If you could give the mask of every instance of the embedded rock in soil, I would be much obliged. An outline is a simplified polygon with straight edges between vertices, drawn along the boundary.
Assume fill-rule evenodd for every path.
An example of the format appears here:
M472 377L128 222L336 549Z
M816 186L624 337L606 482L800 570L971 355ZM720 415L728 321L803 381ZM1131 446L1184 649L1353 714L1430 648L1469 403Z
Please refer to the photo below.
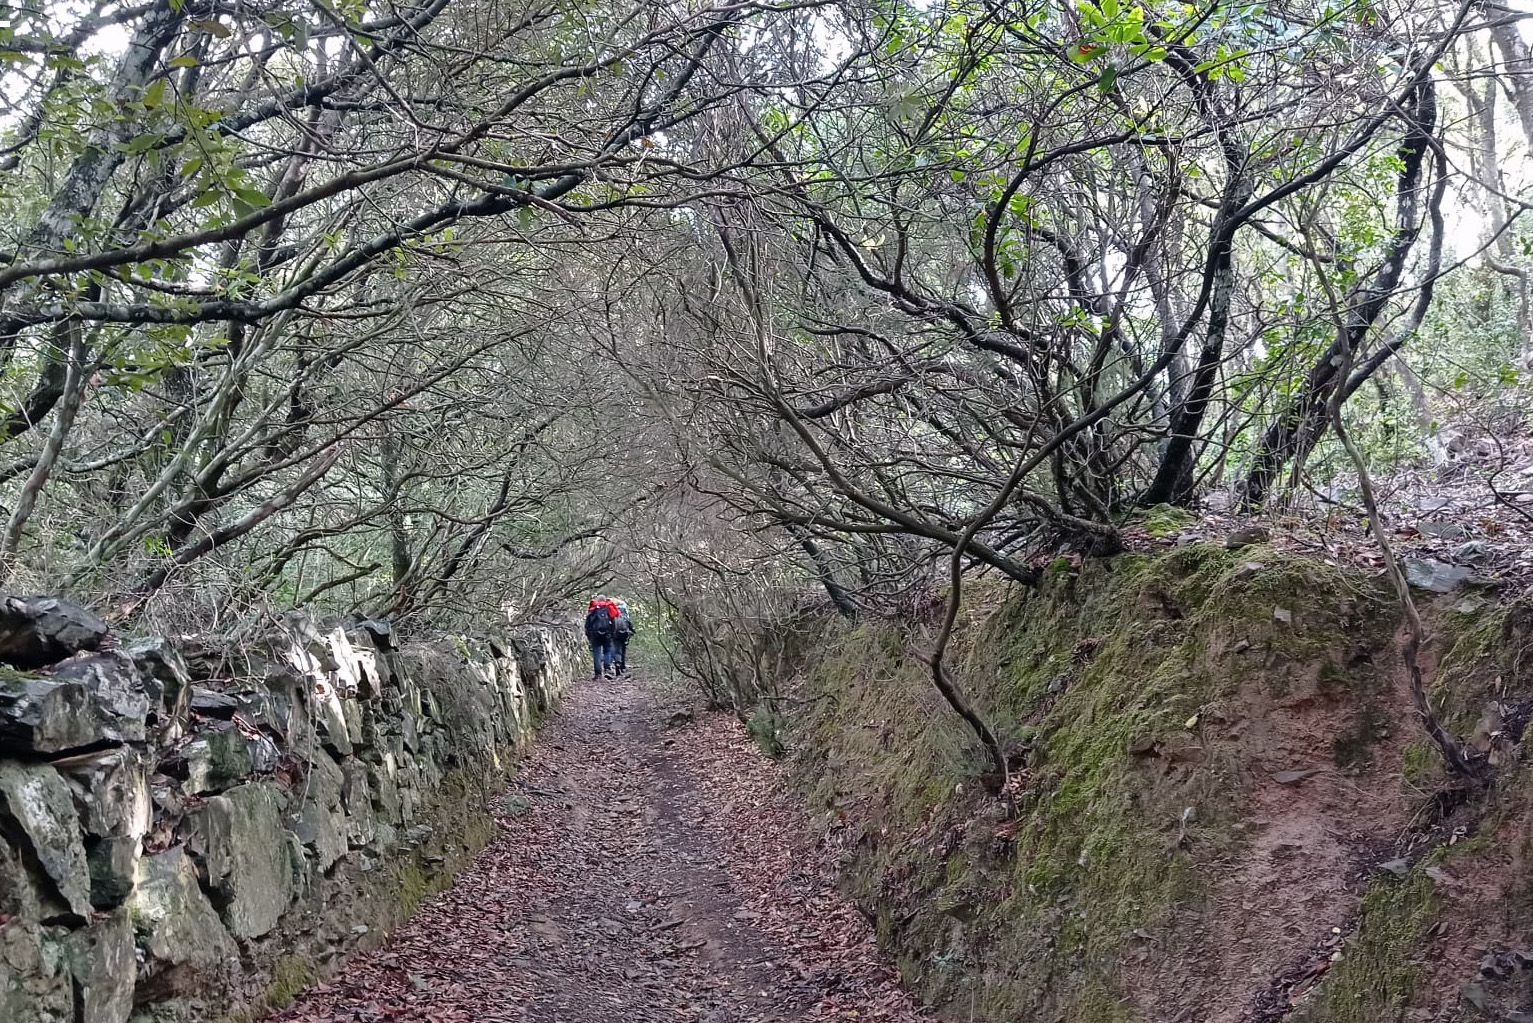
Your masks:
M1471 580L1475 574L1473 569L1457 565L1453 565L1430 559L1407 558L1402 561L1407 581L1414 587L1444 594L1452 592Z
M1421 533L1427 536L1445 540L1461 539L1468 532L1464 526L1451 520L1433 519L1420 519L1415 524L1416 529Z
M46 597L0 597L0 662L22 669L34 669L53 664L79 651L97 649L109 630L104 622L90 611L65 601Z
M1271 540L1271 533L1269 529L1260 525L1253 525L1235 529L1228 534L1225 545L1227 549L1233 551L1260 544L1266 543Z

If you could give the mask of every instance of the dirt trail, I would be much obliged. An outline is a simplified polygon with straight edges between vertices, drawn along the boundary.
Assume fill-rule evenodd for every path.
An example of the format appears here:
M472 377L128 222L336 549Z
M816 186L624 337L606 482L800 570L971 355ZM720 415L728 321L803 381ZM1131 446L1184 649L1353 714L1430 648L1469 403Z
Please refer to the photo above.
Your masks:
M778 790L776 768L753 752L729 720L712 718L672 729L655 688L637 680L579 686L543 733L496 812L502 832L451 889L432 898L382 949L354 957L333 980L312 990L272 1021L444 1023L638 1023L697 1020L703 1023L777 1023L854 1018L922 1022L875 949L865 921L830 888L813 858L800 850L801 821Z

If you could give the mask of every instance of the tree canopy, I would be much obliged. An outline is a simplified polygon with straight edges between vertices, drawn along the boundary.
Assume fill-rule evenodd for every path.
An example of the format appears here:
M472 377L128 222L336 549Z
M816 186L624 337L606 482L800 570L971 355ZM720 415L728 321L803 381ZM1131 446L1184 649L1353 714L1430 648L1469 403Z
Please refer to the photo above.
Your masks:
M1376 465L1431 464L1462 423L1492 407L1520 415L1530 330L1530 237L1522 223L1533 134L1533 62L1520 9L1482 2L1231 2L794 0L710 3L429 0L419 3L30 0L0 22L0 552L10 588L87 593L124 620L237 622L307 604L423 622L534 614L615 577L654 584L667 600L731 601L747 580L817 585L840 613L915 613L977 571L1032 584L1051 557L1111 553L1138 510L1161 504L1267 508L1353 472L1331 426L1340 410Z

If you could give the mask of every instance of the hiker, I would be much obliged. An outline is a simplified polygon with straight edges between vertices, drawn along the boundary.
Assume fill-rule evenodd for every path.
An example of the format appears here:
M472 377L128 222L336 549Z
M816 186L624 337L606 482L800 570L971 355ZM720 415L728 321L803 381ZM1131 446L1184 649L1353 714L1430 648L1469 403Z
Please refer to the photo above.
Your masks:
M600 680L614 663L614 624L618 615L618 608L615 602L602 595L597 595L590 603L584 625L585 633L591 648L593 660L593 680Z
M622 601L616 601L618 614L614 622L614 641L616 668L618 674L626 673L626 648L636 629L630 617L626 603Z

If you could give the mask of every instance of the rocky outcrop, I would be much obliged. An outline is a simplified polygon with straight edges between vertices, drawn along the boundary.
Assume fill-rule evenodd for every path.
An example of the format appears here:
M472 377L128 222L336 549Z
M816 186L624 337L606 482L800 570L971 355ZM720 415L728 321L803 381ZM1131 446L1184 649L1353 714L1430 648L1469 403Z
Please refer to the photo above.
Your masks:
M513 754L576 668L575 634L556 628L529 629L486 641L450 636L437 643L402 646L385 623L291 619L258 643L237 645L212 637L114 639L91 614L56 600L0 598L0 676L0 1019L8 1023L114 1023L220 1019L256 1011L291 985L273 974L319 974L352 946L374 942L492 835L484 800L503 783Z

